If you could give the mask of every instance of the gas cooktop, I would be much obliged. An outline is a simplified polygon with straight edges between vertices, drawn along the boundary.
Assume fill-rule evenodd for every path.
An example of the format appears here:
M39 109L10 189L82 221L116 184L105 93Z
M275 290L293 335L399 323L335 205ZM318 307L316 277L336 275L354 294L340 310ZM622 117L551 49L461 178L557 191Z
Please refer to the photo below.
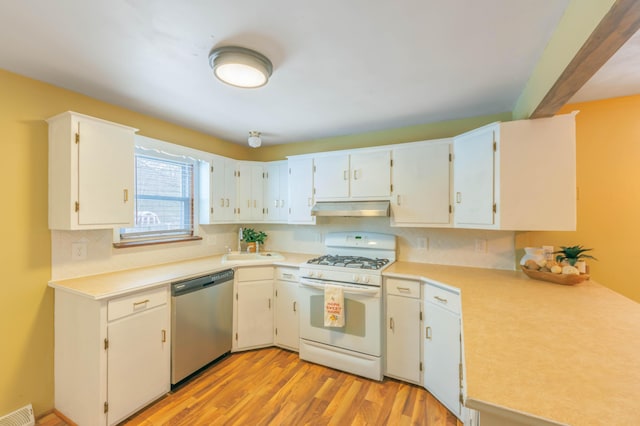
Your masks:
M324 255L307 261L307 264L314 265L321 265L359 269L363 269L376 270L380 269L389 263L389 259L373 258L358 256L327 255Z

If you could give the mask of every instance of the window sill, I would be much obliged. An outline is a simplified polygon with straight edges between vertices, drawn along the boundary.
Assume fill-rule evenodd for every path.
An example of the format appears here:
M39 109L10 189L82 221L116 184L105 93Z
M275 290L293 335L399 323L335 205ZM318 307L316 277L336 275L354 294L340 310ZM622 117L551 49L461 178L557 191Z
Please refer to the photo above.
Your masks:
M196 241L204 239L199 236L190 236L188 237L178 237L174 238L153 240L133 241L113 243L113 248L123 248L138 247L154 245L174 243L181 242Z

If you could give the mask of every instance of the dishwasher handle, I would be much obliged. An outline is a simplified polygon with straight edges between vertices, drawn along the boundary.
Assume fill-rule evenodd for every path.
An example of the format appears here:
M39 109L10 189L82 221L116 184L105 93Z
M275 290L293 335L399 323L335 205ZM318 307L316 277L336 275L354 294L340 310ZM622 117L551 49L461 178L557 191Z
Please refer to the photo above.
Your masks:
M202 276L174 282L171 285L172 296L177 297L211 286L216 285L233 280L234 272L232 269L221 271L213 274L209 274Z

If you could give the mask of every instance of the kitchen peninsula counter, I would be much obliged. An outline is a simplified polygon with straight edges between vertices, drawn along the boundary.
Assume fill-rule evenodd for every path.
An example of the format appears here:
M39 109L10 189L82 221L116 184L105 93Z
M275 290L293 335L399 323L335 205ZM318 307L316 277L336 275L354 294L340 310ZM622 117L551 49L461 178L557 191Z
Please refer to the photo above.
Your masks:
M529 279L523 272L400 262L396 262L384 271L385 276L435 281L461 289L464 349L466 369L466 405L481 412L484 419L496 415L508 419L508 423L536 424L607 425L629 425L637 423L637 409L640 396L640 304L633 301L593 281L567 286Z
M82 277L50 281L49 286L58 290L71 292L97 300L110 298L135 291L166 285L174 281L190 278L231 268L257 266L261 265L290 266L297 267L315 255L311 254L278 252L285 257L281 260L250 261L222 263L223 255L218 255L149 266Z

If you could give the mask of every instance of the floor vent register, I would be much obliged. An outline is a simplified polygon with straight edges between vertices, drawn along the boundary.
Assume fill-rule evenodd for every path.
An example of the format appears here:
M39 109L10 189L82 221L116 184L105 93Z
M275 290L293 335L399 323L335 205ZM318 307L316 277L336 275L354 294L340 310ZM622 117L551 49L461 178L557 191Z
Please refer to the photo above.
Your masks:
M35 425L35 421L32 406L33 405L29 404L15 411L1 417L0 418L0 426L31 426Z

